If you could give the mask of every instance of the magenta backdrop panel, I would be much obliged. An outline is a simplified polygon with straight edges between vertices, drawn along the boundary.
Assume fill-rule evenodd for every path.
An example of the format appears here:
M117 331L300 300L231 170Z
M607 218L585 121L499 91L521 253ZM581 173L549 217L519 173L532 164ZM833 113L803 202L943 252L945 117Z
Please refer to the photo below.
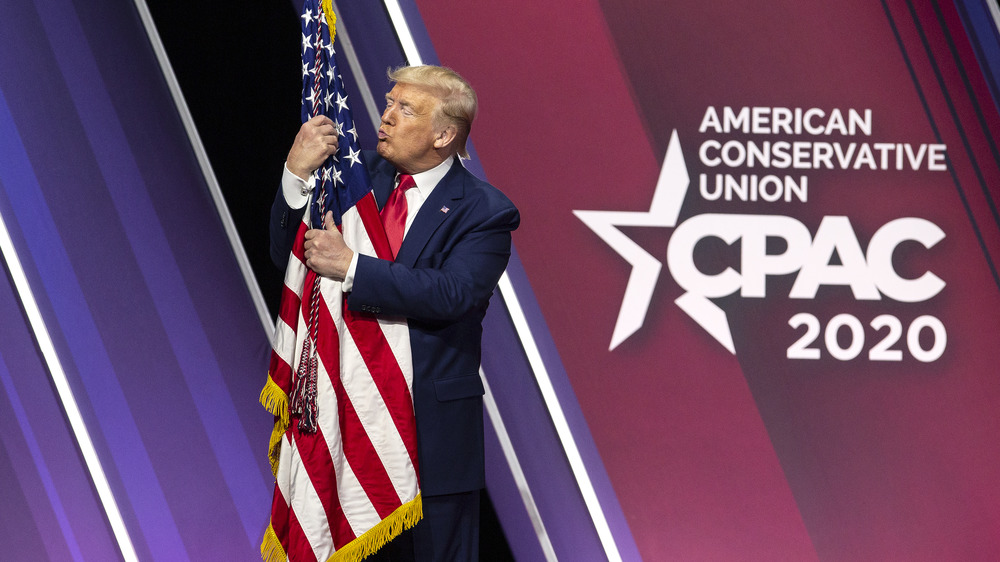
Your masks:
M998 116L954 6L949 2L743 3L567 0L513 8L507 3L416 1L439 59L468 76L484 108L473 138L486 175L516 201L524 217L514 244L641 555L646 559L938 560L1000 557L1000 425L998 363L1000 352L1000 275Z

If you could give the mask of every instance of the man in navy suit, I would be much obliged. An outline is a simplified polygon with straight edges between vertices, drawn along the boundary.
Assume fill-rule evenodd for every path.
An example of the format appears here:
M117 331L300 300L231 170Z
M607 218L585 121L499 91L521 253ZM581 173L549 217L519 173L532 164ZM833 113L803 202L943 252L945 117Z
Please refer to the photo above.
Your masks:
M417 426L417 444L424 519L409 533L404 534L378 553L385 560L476 560L478 556L479 492L485 486L483 440L482 382L479 377L482 322L490 297L510 257L511 233L519 224L518 210L499 190L472 175L463 166L458 156L468 157L465 144L478 107L475 93L465 80L449 69L433 66L401 67L388 74L394 85L387 96L378 136L377 154L366 154L376 199L381 209L404 173L412 176L417 186L404 191L408 209L403 239L394 262L357 254L347 247L333 224L306 232L305 253L306 265L323 276L342 281L350 310L407 317L409 327L414 371L412 392ZM281 189L275 199L270 223L272 259L281 267L285 265L312 186L306 180L338 146L334 123L322 115L303 124L289 153Z

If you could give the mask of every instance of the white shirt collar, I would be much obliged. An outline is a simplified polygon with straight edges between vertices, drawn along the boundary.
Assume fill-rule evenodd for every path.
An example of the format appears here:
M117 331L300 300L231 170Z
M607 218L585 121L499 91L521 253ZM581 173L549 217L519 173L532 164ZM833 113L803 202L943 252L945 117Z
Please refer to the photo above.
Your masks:
M423 199L427 199L435 187L448 172L454 163L455 157L453 156L445 159L443 162L431 169L423 172L412 175L415 181L416 187Z

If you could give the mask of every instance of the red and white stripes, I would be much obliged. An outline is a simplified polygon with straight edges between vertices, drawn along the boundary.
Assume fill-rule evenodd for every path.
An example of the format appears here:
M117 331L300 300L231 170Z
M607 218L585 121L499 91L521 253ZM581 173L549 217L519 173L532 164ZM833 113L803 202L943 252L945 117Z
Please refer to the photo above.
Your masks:
M322 277L318 317L317 430L313 433L299 432L295 418L288 414L288 399L303 344L308 335L309 302L302 303L303 287L311 287L316 275L304 265L303 236L309 225L302 223L290 258L274 340L269 379L260 400L277 418L270 451L276 482L270 524L261 547L264 560L360 560L421 519L415 429L411 392L413 372L407 323L404 318L386 318L347 310L340 282ZM341 227L346 242L355 252L384 258L389 251L372 193L344 213Z

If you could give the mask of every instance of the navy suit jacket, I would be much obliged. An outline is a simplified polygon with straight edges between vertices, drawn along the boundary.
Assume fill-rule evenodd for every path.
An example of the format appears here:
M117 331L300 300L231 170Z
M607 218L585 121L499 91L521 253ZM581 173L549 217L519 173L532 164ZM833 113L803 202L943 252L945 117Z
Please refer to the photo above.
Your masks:
M485 486L482 397L484 390L480 376L482 322L490 297L510 257L511 233L519 225L519 213L511 201L497 189L472 175L457 160L421 207L401 245L395 262L359 255L352 292L347 295L349 309L408 318L414 371L412 395L415 409L421 490L424 495L450 494L478 489ZM271 255L277 265L284 268L304 209L289 209L279 188L271 214ZM397 169L373 152L365 152L375 194L380 209L393 187Z

